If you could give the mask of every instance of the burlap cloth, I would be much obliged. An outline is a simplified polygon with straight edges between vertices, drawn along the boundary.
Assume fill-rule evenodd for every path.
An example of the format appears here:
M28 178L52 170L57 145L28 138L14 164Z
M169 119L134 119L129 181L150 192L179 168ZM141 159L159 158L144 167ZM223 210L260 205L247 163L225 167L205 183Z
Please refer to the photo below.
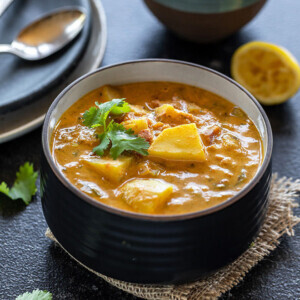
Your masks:
M120 289L139 297L147 299L182 299L186 300L203 299L216 299L224 293L232 288L236 285L245 277L246 273L273 250L279 245L279 238L285 233L291 236L294 234L293 227L300 222L300 218L293 215L293 208L297 206L296 201L297 193L300 193L300 180L294 180L284 177L279 179L275 173L272 179L272 183L270 197L270 202L267 215L263 226L258 236L250 248L231 264L221 269L212 275L196 282L182 285L156 285L134 284L113 279L96 272L89 268L83 265L87 269L114 286ZM46 236L55 242L58 243L49 229L47 229ZM75 260L82 265L80 262L70 255Z

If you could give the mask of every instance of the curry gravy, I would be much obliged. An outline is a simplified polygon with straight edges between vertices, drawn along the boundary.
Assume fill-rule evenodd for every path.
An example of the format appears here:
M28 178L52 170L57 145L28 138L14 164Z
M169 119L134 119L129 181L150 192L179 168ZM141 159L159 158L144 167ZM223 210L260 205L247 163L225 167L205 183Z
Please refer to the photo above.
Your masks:
M95 136L96 129L91 129L83 125L82 120L83 113L97 102L104 102L112 99L107 99L107 86L92 91L73 104L62 116L54 129L51 141L51 147L52 155L58 167L70 182L79 189L96 200L113 207L131 211L137 211L125 202L120 195L120 189L125 183L137 178L147 179L152 178L158 179L173 185L173 191L168 201L155 212L155 214L180 214L202 210L216 205L235 195L253 178L262 162L263 156L262 141L258 131L254 124L244 112L233 104L217 95L202 89L182 84L166 82L143 82L110 87L112 94L118 95L131 105L133 110L115 121L123 122L135 118L145 117L149 119L149 135L142 136L151 144L164 129L184 124L195 123L204 146L205 158L203 162L165 160L148 156L144 156L128 153L127 156L133 156L133 161L121 181L116 183L108 180L94 169L81 162L88 157L98 157L91 150L100 143ZM164 104L169 104L188 117L181 119L157 119L154 110Z

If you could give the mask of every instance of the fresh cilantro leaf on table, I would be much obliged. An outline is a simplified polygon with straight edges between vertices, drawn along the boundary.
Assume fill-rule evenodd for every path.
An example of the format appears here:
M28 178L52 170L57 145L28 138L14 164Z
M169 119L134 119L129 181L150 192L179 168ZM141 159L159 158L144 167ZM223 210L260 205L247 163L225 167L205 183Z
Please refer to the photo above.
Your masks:
M6 195L9 196L9 194L10 190L5 182L2 182L0 185L0 192L1 192Z
M112 122L108 127L106 132L103 133L98 136L101 142L98 146L93 149L93 152L100 156L102 156L107 148L111 144L110 152L109 152L113 159L115 159L125 151L131 151L129 150L135 151L143 155L148 155L147 149L149 148L149 143L144 139L134 134L133 129L126 130L124 126L118 123Z
M13 200L20 199L22 199L27 206L31 201L32 196L36 193L37 189L35 184L38 174L37 172L34 172L33 165L28 162L27 162L22 166L20 166L19 170L16 174L16 179L12 187L10 189L4 181L0 185L0 192L4 194Z
M17 300L52 300L52 294L50 292L46 291L42 291L37 289L38 290L35 290L31 293L30 293L27 292L23 294L18 296L16 299Z
M130 105L122 99L116 99L100 104L96 102L97 107L92 107L83 114L83 124L91 128L103 126L103 133L96 135L100 140L100 144L93 149L93 152L100 156L103 156L105 151L111 146L109 153L115 159L125 151L135 151L143 155L148 155L147 149L150 147L149 143L144 139L135 135L131 129L127 130L123 125L117 123L112 120L106 125L109 114L115 115L119 115L130 111Z
M126 98L122 99L114 99L108 102L102 103L100 104L96 102L97 107L92 107L84 113L83 118L84 119L83 124L91 128L102 126L106 129L106 121L109 114L118 115L129 112L130 111L130 107L128 103L124 101L125 99Z

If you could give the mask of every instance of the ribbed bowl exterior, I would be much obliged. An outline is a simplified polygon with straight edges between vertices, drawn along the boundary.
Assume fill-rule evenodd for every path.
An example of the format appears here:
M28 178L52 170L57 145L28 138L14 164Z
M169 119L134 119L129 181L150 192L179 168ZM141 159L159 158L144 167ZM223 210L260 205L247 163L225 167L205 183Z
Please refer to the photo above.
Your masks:
M222 209L206 215L185 219L161 221L131 217L125 215L113 213L95 206L83 200L59 180L48 163L44 153L42 153L41 184L43 211L49 227L61 245L74 257L88 267L104 275L127 282L164 284L189 282L208 274L230 263L240 255L248 248L260 229L267 210L271 176L271 161L261 178L244 197Z

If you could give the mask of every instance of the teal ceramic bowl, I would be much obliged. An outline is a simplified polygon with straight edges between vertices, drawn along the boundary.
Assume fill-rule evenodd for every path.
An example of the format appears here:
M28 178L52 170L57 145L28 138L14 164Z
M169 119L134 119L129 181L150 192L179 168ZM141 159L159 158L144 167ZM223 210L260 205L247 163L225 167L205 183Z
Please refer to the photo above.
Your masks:
M266 2L266 0L144 0L147 5L154 15L171 30L180 36L189 40L204 43L214 42L222 39L236 32L254 18Z

